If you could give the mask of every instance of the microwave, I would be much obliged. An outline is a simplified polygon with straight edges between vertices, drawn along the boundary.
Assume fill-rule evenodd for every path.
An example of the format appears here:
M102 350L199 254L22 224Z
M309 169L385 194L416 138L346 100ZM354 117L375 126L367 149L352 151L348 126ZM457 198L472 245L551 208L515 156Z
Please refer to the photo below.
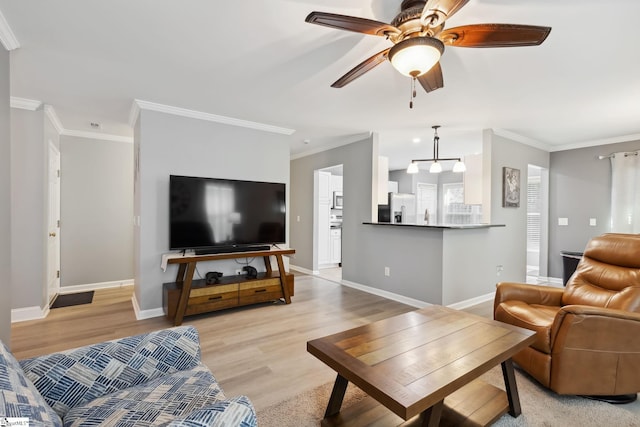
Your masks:
M332 208L335 209L342 209L343 207L343 196L342 192L334 191L333 194L333 203Z

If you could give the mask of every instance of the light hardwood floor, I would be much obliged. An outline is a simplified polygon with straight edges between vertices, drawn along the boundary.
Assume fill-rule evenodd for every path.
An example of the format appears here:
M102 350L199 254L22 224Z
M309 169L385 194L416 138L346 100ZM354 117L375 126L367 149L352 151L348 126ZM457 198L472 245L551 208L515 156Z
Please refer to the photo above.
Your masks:
M413 307L343 286L338 283L314 276L296 275L293 304L272 303L228 310L185 318L184 324L194 325L200 332L203 362L212 370L228 397L244 394L250 397L257 410L262 409L312 388L335 380L335 372L306 352L306 341L413 310ZM52 310L46 319L12 324L11 346L13 353L20 359L155 330L173 326L163 317L136 321L131 301L132 287L96 291L91 304ZM465 310L486 317L492 317L493 302L489 301ZM623 407L640 416L640 401Z
M203 361L212 371L229 397L241 394L248 395L258 410L335 379L333 371L306 351L306 341L415 309L409 306L346 287L319 277L296 275L295 292L292 304L269 303L185 318L184 324L194 325L200 332ZM96 291L93 304L53 309L46 319L13 324L11 345L13 353L19 359L173 326L165 317L136 321L131 303L132 287L122 288Z

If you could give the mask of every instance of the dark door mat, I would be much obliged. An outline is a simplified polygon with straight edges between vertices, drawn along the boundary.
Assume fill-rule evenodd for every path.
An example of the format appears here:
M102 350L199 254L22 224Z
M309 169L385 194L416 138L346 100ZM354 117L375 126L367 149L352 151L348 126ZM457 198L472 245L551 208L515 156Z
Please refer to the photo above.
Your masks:
M94 291L88 291L79 293L58 295L53 303L50 307L51 309L78 305L89 304L91 303L94 295Z

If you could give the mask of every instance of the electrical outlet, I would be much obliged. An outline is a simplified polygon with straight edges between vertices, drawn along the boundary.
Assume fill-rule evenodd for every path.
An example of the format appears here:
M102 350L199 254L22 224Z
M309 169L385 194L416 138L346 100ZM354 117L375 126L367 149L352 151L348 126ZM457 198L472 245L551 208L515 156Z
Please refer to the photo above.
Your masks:
M503 265L497 265L496 268L496 275L499 276L500 276L502 272L504 269Z
M384 275L388 277L390 276L390 269L389 267L385 267L384 270Z
M236 275L242 275L243 273L242 269L236 269L235 272Z

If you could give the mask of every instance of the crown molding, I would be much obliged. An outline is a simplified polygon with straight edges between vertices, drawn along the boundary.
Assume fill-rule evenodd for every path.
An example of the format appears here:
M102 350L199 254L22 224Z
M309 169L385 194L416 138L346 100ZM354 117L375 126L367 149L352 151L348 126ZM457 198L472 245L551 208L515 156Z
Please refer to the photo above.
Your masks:
M618 143L636 141L640 141L640 134L631 134L629 135L625 135L614 137L602 139L586 141L577 143L563 145L554 147L551 151L553 152L570 150L575 149L592 147Z
M46 115L49 119L59 135L63 134L64 130L65 131L64 127L61 122L54 109L51 105L45 105L44 110Z
M499 129L493 129L494 134L523 144L528 145L541 150L548 152L552 151L552 146L530 138L521 135L507 130L498 128Z
M295 129L285 128L262 123L255 122L239 119L207 113L181 108L135 99L133 104L137 104L137 110L133 106L130 116L130 125L132 120L135 122L140 110L149 110L185 117L201 120L215 122L234 126L247 128L286 135L290 135L294 133Z
M11 29L9 25L1 11L0 12L0 41L7 51L11 51L20 47L20 45L15 35Z
M129 125L133 128L134 128L138 118L141 110L139 105L139 101L137 100L133 100L129 116Z
M71 130L64 130L60 135L92 139L102 140L106 141L117 142L134 143L133 137L120 136L120 135L107 134L96 132L87 131Z
M120 142L133 143L133 138L119 135L106 134L98 132L75 130L65 129L56 113L54 108L50 105L45 105L44 110L46 115L49 119L59 135L69 136L92 139L116 142Z
M362 141L368 138L372 137L373 132L362 132L364 133L354 134L350 135L338 141L309 149L292 155L290 157L291 160L295 160L330 150L336 148L347 145L357 142Z
M42 102L37 100L33 100L24 98L15 97L11 96L10 99L10 108L22 109L31 111L35 111L41 107Z

